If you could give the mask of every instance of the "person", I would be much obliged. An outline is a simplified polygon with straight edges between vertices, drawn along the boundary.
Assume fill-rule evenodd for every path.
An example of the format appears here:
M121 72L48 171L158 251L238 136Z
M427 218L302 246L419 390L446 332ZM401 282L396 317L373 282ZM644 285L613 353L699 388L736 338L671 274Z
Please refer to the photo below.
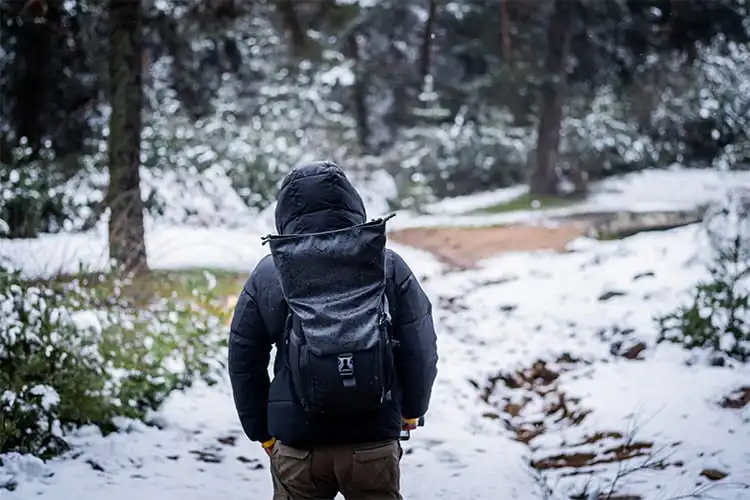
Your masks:
M427 412L437 371L437 350L431 303L404 259L388 247L385 252L385 282L395 348L392 365L395 373L392 396L375 409L352 418L310 413L303 408L294 386L285 336L289 307L283 292L278 268L271 254L264 257L251 273L238 299L231 323L228 356L228 367L235 405L244 432L251 441L261 443L270 459L275 500L334 499L339 492L348 500L367 499L375 500L400 499L400 462L403 452L399 438L403 429L414 429L418 419ZM311 234L342 229L365 223L366 213L362 199L339 166L331 162L317 162L295 168L282 182L277 198L275 224L279 235ZM268 367L272 346L276 347L273 381L269 380ZM331 286L343 276L327 276Z

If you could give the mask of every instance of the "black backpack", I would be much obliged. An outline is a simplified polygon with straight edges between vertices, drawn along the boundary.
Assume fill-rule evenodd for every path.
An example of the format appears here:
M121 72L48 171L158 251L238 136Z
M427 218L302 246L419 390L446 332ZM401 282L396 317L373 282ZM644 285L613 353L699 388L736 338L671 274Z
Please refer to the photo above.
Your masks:
M391 399L394 380L393 351L396 344L391 335L391 321L386 290L386 222L391 216L338 230L306 234L272 235L264 239L270 244L271 254L280 277L281 288L289 310L285 331L286 356L295 393L303 409L309 413L336 416L347 416L375 410Z

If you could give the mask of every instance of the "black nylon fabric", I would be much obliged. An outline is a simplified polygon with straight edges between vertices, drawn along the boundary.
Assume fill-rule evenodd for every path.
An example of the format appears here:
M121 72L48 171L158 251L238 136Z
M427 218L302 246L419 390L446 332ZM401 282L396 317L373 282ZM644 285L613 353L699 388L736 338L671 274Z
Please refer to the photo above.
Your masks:
M309 164L292 171L283 181L278 195L275 216L276 228L279 234L306 233L338 229L364 223L366 219L364 203L341 169L333 163L324 161Z
M270 255L261 260L250 275L237 302L230 329L228 366L235 404L245 433L252 441L264 441L273 437L299 447L358 443L395 439L399 436L402 416L412 418L424 415L428 408L433 385L437 372L437 353L431 303L405 261L389 248L385 250L386 287L393 324L393 336L400 344L395 353L396 384L393 400L381 409L355 419L338 420L306 414L294 395L283 346L284 325L288 311L283 297L279 272ZM321 232L345 228L366 222L366 213L361 198L338 166L329 162L317 162L294 170L283 182L279 193L276 211L276 225L280 234ZM327 279L333 284L342 276L331 258ZM268 367L272 345L277 345L273 380L269 380ZM321 285L327 277L321 272Z
M330 232L305 234L272 238L269 242L275 266L279 272L281 286L288 306L298 317L309 348L316 356L325 356L340 352L351 352L373 348L379 338L382 303L386 283L385 258L385 222L381 221Z

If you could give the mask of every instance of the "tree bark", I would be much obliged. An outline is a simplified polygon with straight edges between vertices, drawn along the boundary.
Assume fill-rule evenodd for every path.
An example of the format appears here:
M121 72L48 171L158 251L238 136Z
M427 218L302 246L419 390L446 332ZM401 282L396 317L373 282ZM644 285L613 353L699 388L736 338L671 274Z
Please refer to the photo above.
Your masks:
M505 67L509 67L511 62L511 45L510 22L508 4L509 0L501 0L501 21L502 43L502 48L503 62Z
M286 28L290 35L293 54L297 57L307 57L312 55L312 50L311 41L301 20L295 7L299 0L276 0L276 6Z
M565 66L569 51L572 18L578 2L574 0L553 0L554 4L551 18L547 33L547 52L545 62L545 70L546 80L542 86L540 96L538 133L535 164L530 177L529 187L532 195L544 196L557 195L559 180L556 168L556 163L560 139L560 130L563 117L563 108L566 83L566 70Z
M355 79L352 88L352 95L353 105L357 129L357 136L360 147L365 154L371 153L369 115L369 109L367 103L367 84L364 73L357 33L350 33L347 39L347 54L354 62L354 75Z
M142 57L143 51L141 27L141 0L109 0L110 54L109 77L111 112L109 123L108 149L110 182L107 197L107 205L110 210L109 233L109 255L128 272L140 273L148 270L144 231L144 208L140 188L140 155L142 93Z
M423 32L421 49L420 52L420 83L423 83L430 71L431 61L431 52L433 36L433 27L437 9L436 0L430 0L428 11L428 17L425 24Z

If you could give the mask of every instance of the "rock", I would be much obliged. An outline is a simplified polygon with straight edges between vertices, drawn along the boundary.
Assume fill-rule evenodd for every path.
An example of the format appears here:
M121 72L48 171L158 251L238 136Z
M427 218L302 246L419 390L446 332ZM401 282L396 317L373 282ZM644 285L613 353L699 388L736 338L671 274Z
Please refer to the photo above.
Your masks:
M730 395L724 398L720 404L721 407L731 409L741 409L749 405L750 405L750 386L744 386L731 393Z
M622 296L626 295L626 293L621 291L609 291L600 295L598 298L599 301L607 301L615 297Z
M625 238L646 231L662 231L700 222L703 218L706 209L702 207L696 210L679 211L645 212L621 212L612 214L605 220L594 224L589 232L590 236L600 239L608 240Z
M500 311L505 313L509 313L515 310L519 306L515 305L509 304L508 305L504 305L500 307Z
M633 277L633 281L635 281L648 277L654 277L656 273L652 272L648 271L648 272L639 273L637 274Z
M726 359L721 355L715 355L714 357L713 355L709 361L709 364L714 367L724 367L726 364Z
M716 469L708 468L702 471L700 475L708 479L713 481L717 481L726 478L729 474Z
M623 352L622 352L621 356L631 360L638 359L644 359L640 357L641 353L646 350L647 347L645 343L641 342L637 342L637 343L628 348Z

